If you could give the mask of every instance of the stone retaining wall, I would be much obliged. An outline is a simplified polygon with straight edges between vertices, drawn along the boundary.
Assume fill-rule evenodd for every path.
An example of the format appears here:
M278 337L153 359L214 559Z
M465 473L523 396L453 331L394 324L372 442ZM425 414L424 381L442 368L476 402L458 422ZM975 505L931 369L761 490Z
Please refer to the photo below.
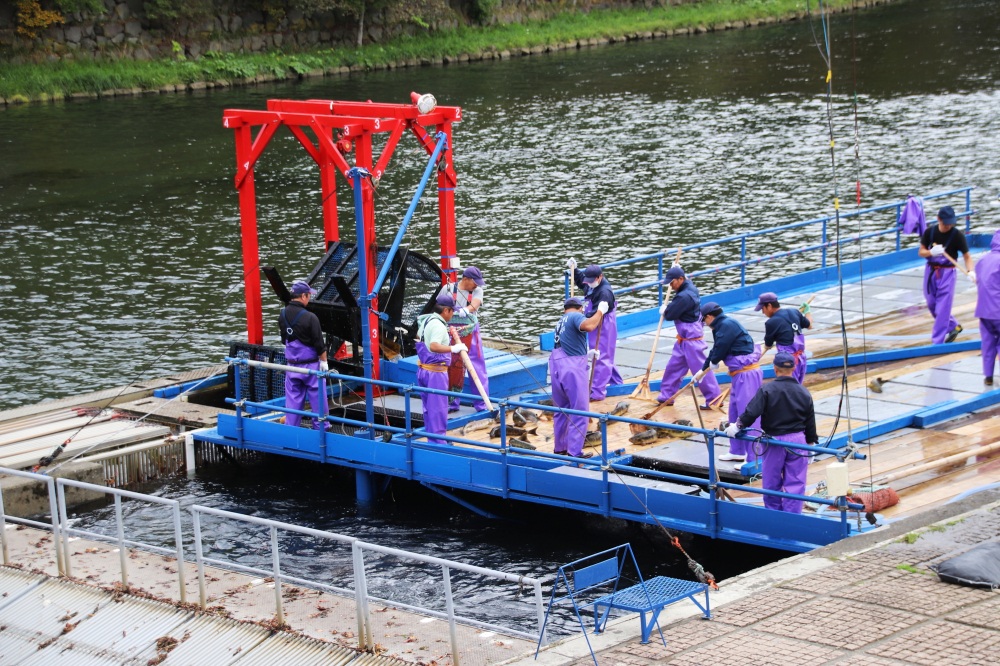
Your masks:
M267 16L258 11L239 12L235 3L221 3L217 14L197 21L181 20L170 22L152 20L147 17L143 0L103 0L107 11L99 16L77 13L65 15L65 23L51 26L32 41L16 34L13 3L0 3L0 52L7 52L20 61L70 59L88 57L132 58L142 60L170 57L199 57L208 51L223 53L253 53L279 49L290 51L349 46L358 43L358 21L354 17L329 14L308 17L295 10L281 16ZM391 8L365 17L363 43L379 43L404 35L453 28L469 22L471 0L402 0ZM650 6L693 2L697 0L500 0L493 14L494 22L513 23L569 10L586 11L594 8Z

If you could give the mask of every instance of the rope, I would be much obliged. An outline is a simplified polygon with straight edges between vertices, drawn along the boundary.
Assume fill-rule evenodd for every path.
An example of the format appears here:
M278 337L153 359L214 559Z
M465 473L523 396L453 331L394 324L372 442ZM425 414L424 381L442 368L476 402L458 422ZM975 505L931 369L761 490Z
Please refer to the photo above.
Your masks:
M848 391L848 336L844 312L844 285L841 252L841 226L833 120L832 97L832 59L829 32L829 17L822 0L818 0L819 19L823 29L823 47L816 43L828 71L827 77L826 104L831 164L831 176L834 192L837 273L840 310L840 336L842 341L843 369L841 377L841 390L836 419L826 445L832 442L839 424L841 411L846 405L847 425L847 448L854 451L857 447L853 439L851 409ZM852 71L854 91L852 95L856 193L856 211L861 209L860 150L860 140L858 112L855 10L852 6ZM859 282L861 290L861 325L862 353L865 359L863 370L865 385L868 385L868 366L867 362L868 340L866 326L867 318L864 303L864 272L863 263L864 251L860 236L863 229L859 214L858 219L858 238ZM870 417L870 403L867 390L864 397L866 417ZM871 473L873 462L869 447L868 463ZM807 10L811 13L810 1L807 0ZM875 336L886 340L892 336ZM816 32L813 28L813 37L816 42Z
M159 354L143 366L131 381L126 384L113 396L108 399L105 405L94 413L86 422L81 425L48 455L42 457L32 468L32 472L37 472L43 467L47 467L57 460L71 442L100 415L101 411L108 408L128 389L139 381L149 368L157 365L164 355L173 349L179 339L188 335L190 327L182 327ZM107 440L107 438L79 452L50 471L54 471L80 457ZM139 418L135 423L140 423L170 402L179 398L180 394ZM240 286L238 282L219 297L222 301ZM259 270L260 265L246 269L242 277L243 283L250 272ZM210 378L207 378L194 386L191 390Z

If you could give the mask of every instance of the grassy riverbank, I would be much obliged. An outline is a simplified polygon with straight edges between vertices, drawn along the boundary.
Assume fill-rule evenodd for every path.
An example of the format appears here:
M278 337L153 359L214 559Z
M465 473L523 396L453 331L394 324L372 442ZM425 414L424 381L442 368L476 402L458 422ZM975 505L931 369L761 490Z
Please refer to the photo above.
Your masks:
M26 65L0 64L0 105L61 99L177 91L207 87L235 85L306 76L339 75L349 72L511 57L617 41L658 38L748 27L806 16L806 0L708 0L697 4L643 9L594 11L589 13L566 13L547 20L487 27L466 27L357 48L340 48L298 53L238 54L209 55L196 60L125 61L121 60L65 61ZM884 3L890 0L826 0L825 5L838 11ZM815 12L818 4L812 1L811 8Z

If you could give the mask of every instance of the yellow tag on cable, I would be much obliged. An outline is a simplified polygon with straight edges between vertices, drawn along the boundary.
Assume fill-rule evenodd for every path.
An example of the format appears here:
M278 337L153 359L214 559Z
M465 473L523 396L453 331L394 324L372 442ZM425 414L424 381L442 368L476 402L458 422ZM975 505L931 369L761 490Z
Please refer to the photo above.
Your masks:
M839 210L840 206L839 202L839 198L836 198L835 196L834 202L835 210Z
M830 141L830 147L833 148L835 147L835 141L836 140L832 139Z
M832 78L832 70L828 70L828 73L826 79L826 83L828 84L831 82Z

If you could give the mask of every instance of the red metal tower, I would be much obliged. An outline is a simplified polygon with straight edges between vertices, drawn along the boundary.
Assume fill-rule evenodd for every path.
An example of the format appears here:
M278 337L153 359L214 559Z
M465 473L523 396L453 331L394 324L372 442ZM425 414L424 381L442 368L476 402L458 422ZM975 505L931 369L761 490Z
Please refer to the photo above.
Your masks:
M372 285L377 277L374 190L384 173L402 135L409 129L429 155L436 149L432 135L444 134L446 141L438 161L438 199L441 247L440 262L445 282L454 282L456 254L454 192L457 180L452 157L452 123L461 121L461 107L438 107L432 96L412 93L410 105L320 100L268 100L267 110L226 109L223 115L223 126L234 130L236 146L235 187L239 193L248 343L263 344L263 325L254 169L256 162L280 126L287 126L319 167L324 234L327 246L340 239L336 177L338 172L354 187L348 171L355 167L366 169L372 176L362 180L363 237L357 239L358 249L366 248L367 284ZM390 133L387 142L376 162L373 152L373 134ZM378 299L371 299L368 315L368 329L377 331ZM378 351L373 356L372 376L378 378ZM351 152L354 156L354 165L347 161Z

